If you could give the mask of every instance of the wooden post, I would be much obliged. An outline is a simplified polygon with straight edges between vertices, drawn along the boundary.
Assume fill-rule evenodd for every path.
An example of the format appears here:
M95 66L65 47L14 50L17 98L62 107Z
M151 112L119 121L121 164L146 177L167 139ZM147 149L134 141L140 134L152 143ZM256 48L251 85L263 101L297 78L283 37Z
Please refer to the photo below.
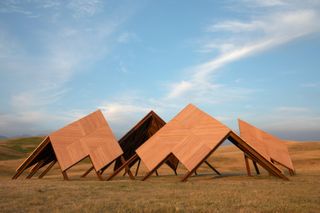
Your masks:
M46 161L42 160L40 161L34 166L29 174L26 178L26 179L30 179L41 167L42 166L46 163L44 162Z
M135 161L138 157L138 155L136 154L134 155L127 161L120 166L117 170L113 172L114 173L110 175L107 179L108 181L112 179L114 177L121 171L131 163Z
M156 176L159 176L158 172L159 171L155 170Z
M87 176L94 168L93 166L91 167L82 175L80 176L83 178Z
M58 160L53 160L49 166L40 174L38 178L40 179L44 177L55 164L57 161Z
M98 171L96 171L96 174L99 179L99 180L103 181L105 179L101 176L103 175Z
M131 179L135 179L131 171L130 170L129 164L128 163L125 167L125 172L128 173L128 174L130 178ZM122 156L121 155L121 160L122 164L125 164L126 162L124 157Z
M207 158L222 144L228 137L228 135L227 135L215 146L216 147L212 149L198 164L189 172L185 174L181 180L181 182L185 182L195 171L196 173L197 168L205 161L206 161Z
M153 172L157 171L158 168L165 162L169 159L172 154L171 152L167 157L162 160L154 169L149 172L143 177L142 181L144 181L150 177L153 173Z
M138 174L139 169L140 165L141 159L139 159L138 164L136 169L135 176L139 175Z
M258 176L260 173L258 166L256 162L252 160L255 170Z
M64 180L69 180L68 176L66 172L67 171L63 171L62 173Z
M245 163L248 176L253 176L251 174L250 167L247 155L245 153L244 155Z
M221 173L212 166L208 161L204 161L213 171L219 175L221 175Z
M198 175L197 171L195 170L194 172L196 176Z

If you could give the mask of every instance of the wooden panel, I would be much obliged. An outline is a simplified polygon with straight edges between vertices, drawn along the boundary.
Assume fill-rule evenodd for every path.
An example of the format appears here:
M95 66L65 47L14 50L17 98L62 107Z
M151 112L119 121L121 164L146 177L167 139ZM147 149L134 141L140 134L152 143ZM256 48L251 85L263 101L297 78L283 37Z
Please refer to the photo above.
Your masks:
M271 163L271 159L277 162L290 169L294 170L294 168L290 156L287 146L284 141L272 135L267 133L244 121L239 120L239 125L241 137L261 154L267 158Z
M214 148L231 130L219 122L193 105L190 104L185 108L183 110L137 150L137 153L149 170L153 170L161 161L171 153L173 153L178 159L181 162L188 168L190 168L197 165L199 158L196 156L202 156L204 149L205 151L204 145L210 149Z
M109 126L104 118L102 113L99 110L79 120L70 124L63 128L49 135L51 142L60 166L63 172L87 156L90 156L95 169L99 170L107 164L113 161L123 153Z

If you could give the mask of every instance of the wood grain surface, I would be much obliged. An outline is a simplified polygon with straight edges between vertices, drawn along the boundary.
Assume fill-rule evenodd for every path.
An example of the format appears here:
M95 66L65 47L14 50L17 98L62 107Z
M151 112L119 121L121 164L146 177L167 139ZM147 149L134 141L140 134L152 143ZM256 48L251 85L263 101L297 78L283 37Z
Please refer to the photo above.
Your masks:
M244 121L239 119L238 122L239 123L240 135L243 139L267 159L271 162L275 161L281 164L289 169L294 170L293 164L285 141L282 140Z

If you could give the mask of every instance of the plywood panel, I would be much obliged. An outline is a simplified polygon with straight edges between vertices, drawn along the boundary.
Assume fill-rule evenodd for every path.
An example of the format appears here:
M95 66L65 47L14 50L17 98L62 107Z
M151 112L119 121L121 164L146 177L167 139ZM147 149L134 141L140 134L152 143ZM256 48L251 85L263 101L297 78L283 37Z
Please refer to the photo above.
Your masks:
M69 168L87 156L90 156L95 169L99 170L103 167L117 158L123 153L108 124L104 118L102 113L99 110L79 120L70 124L63 128L50 134L49 137L51 142L60 166L63 171Z
M218 144L230 131L230 129L219 122L193 105L190 104L179 113L168 123L136 151L137 153L149 170L153 170L165 157L172 153L188 168L190 168L196 165L203 154L205 150L210 150Z
M239 120L239 125L241 137L261 154L271 162L271 159L276 161L290 169L294 170L294 168L290 156L287 146L284 141L262 130L261 130L254 126L244 121Z

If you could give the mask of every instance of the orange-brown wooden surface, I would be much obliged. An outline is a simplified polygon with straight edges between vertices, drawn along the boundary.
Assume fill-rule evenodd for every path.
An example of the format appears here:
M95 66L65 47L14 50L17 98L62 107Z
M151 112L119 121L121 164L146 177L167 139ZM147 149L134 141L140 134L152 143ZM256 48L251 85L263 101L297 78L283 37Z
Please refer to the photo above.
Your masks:
M92 162L95 169L99 170L109 163L113 161L123 153L109 126L100 110L98 110L79 120L72 123L61 129L50 134L49 137L56 155L57 159L62 170L63 171L69 168L87 156L90 156Z
M173 153L186 168L190 171L198 164L202 157L211 151L214 147L218 145L223 138L230 132L230 129L219 122L193 105L189 104L176 116L144 144L137 150L137 153L149 170L153 170L161 161L171 153Z
M240 120L239 121L240 135L245 141L262 155L271 162L271 160L277 161L279 163L290 169L294 170L294 168L290 156L287 146L284 141L259 129L252 125L244 121Z

